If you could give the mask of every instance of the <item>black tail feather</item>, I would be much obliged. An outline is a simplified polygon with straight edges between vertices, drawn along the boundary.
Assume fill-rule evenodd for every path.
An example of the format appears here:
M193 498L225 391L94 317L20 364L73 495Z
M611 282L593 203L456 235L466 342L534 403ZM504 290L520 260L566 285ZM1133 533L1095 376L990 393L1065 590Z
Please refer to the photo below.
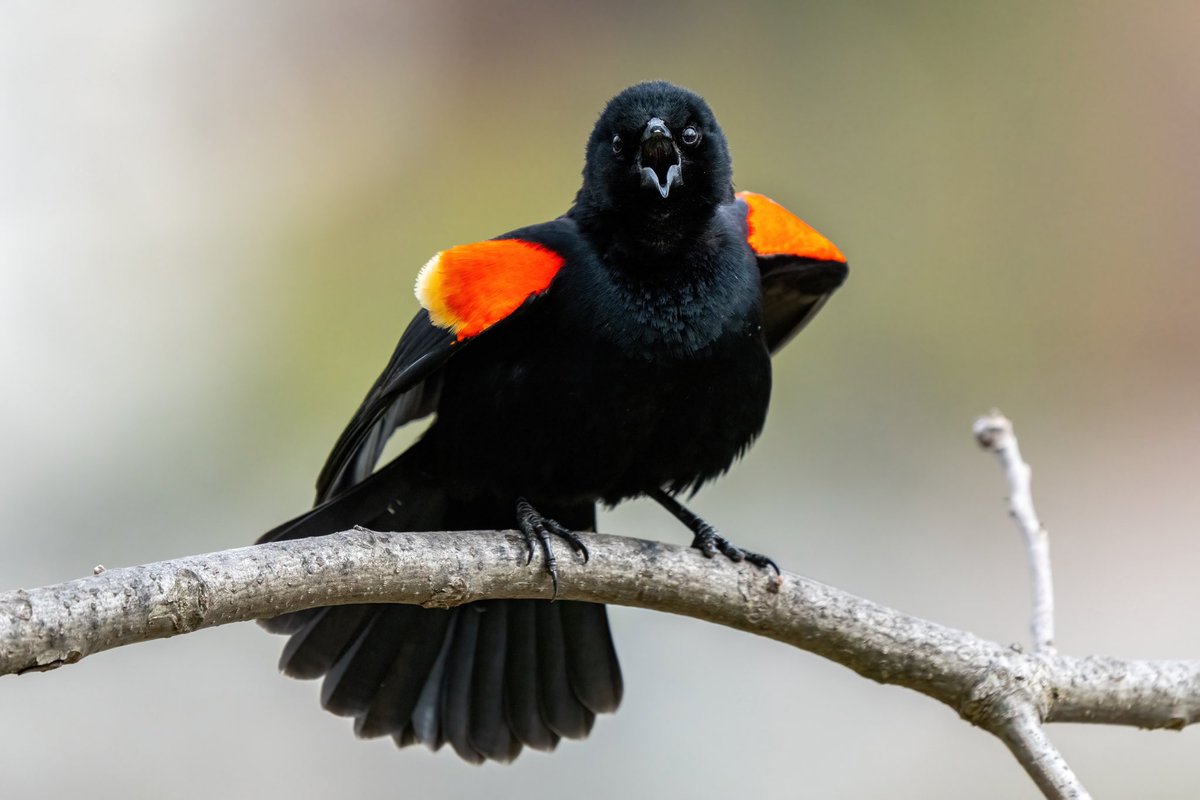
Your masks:
M559 736L565 738L584 738L590 731L595 716L579 702L571 687L567 671L565 647L559 603L538 603L536 607L536 621L539 673L539 693L541 713L548 727Z
M508 723L515 737L527 747L549 752L556 747L560 739L546 724L539 706L539 689L538 654L536 636L536 601L519 600L509 602L508 637L505 670L505 710Z
M435 751L441 748L445 741L444 725L442 721L441 701L447 669L463 609L457 608L450 611L450 619L433 666L422 683L418 701L412 715L412 723L415 739Z
M393 738L398 747L405 747L419 743L412 725L408 724L398 733L394 734Z
M480 623L471 689L469 738L473 748L488 759L504 762L512 761L520 752L522 745L514 736L506 718L504 694L509 622L508 613L512 604L507 602L481 603Z
M302 611L285 614L273 618L258 620L259 624L269 632L276 634L293 635L305 628L312 619L325 610L322 608L315 608Z
M472 763L483 763L483 755L473 748L470 741L471 682L474 668L481 611L466 605L459 612L458 621L446 664L446 669L440 698L441 726L444 738L461 758Z
M603 605L522 600L482 602L447 611L391 604L352 605L310 609L262 621L267 630L290 635L279 664L288 676L310 679L324 676L320 702L333 713L355 717L355 733L364 737L391 735L400 747L420 742L435 750L448 742L459 756L473 763L513 760L524 746L552 751L560 739L586 737L597 714L616 709L623 687ZM514 510L456 506L448 516L446 492L428 476L419 444L345 493L262 536L261 542L316 536L361 525L377 530L418 530L504 528L512 526ZM588 506L564 510L566 523L588 525L595 512Z
M389 608L388 613L404 613L411 617L411 625L403 639L386 675L375 692L366 711L356 718L355 733L363 738L406 733L414 744L417 740L411 720L423 687L429 677L442 646L451 618L457 611L426 610L410 606L397 605Z
M327 673L335 661L354 640L364 624L368 621L373 607L365 605L349 605L323 608L323 613L315 615L304 628L293 636L285 646L278 665L285 674L298 679L316 679Z
M563 630L567 671L572 689L581 703L593 713L611 713L617 709L623 694L623 683L619 665L610 633L605 606L598 604L565 601L559 604Z
M369 621L354 641L332 666L326 675L322 686L321 703L328 711L341 716L356 716L366 714L385 677L415 625L413 615L421 611L410 606L382 606L376 606Z

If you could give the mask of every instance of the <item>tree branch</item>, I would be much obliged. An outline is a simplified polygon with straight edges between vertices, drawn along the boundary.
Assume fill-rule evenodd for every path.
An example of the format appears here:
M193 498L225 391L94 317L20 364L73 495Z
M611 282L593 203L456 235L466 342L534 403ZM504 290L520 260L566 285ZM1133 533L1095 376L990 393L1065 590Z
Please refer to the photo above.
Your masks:
M1052 798L1069 798L1073 800L1087 800L1091 797L1068 764L1047 736L1036 710L1029 704L1019 703L1014 706L1008 720L997 730L993 731L1007 746L1046 796Z
M997 411L975 421L974 432L980 446L996 454L1005 471L1009 487L1009 511L1025 540L1030 567L1033 601L1031 628L1035 651L1052 654L1054 650L1054 600L1048 534L1037 516L1032 499L1031 484L1032 469L1022 458L1012 422Z
M903 613L789 572L777 578L747 566L706 559L690 548L599 534L584 534L592 560L561 559L559 598L625 605L685 615L765 636L828 658L878 682L904 686L943 701L975 725L996 731L1014 696L1030 703L1050 721L1095 722L1178 729L1200 718L1200 661L1125 661L1106 658L1040 657ZM442 608L490 598L551 598L551 582L540 564L525 565L525 540L516 532L381 533L359 530L120 568L61 584L0 594L0 675L57 667L106 649L316 606L366 602L402 602Z
M1033 592L1033 603L1031 629L1035 654L1047 657L1054 655L1054 606L1048 535L1037 516L1032 502L1031 483L1032 469L1022 458L1012 423L995 409L991 414L977 419L973 428L978 445L996 454L1004 469L1009 487L1009 512L1025 539ZM1037 705L1032 698L1013 697L1009 700L1007 712L997 715L1001 725L991 731L1007 744L1019 762L1048 798L1086 798L1090 797L1069 765L1045 732L1043 725L1046 709Z

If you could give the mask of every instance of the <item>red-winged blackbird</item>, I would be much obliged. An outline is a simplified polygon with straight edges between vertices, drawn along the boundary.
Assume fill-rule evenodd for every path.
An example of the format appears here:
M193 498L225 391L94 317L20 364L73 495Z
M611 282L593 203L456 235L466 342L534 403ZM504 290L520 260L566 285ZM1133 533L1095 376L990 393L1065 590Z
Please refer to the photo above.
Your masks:
M701 552L773 567L769 559L734 547L674 498L724 473L763 428L771 381L770 355L803 327L847 276L846 260L832 243L768 198L732 190L731 162L724 135L703 98L666 82L633 85L608 102L587 143L583 182L571 209L558 219L440 252L421 270L416 291L423 308L409 324L389 362L336 444L318 480L316 508L262 536L261 542L319 535L360 525L377 530L467 530L519 528L542 552L553 577L552 537L561 537L582 558L588 553L574 531L595 529L595 507L642 495L655 499L689 527ZM597 714L616 710L623 683L603 605L577 602L487 601L444 611L384 604L316 608L263 622L269 630L290 634L280 667L294 678L324 678L320 701L329 711L355 718L359 736L392 735L400 746L421 741L435 749L447 742L467 761L512 760L524 746L549 751L562 738L586 737ZM432 413L437 418L417 443L377 472L373 469L396 427Z

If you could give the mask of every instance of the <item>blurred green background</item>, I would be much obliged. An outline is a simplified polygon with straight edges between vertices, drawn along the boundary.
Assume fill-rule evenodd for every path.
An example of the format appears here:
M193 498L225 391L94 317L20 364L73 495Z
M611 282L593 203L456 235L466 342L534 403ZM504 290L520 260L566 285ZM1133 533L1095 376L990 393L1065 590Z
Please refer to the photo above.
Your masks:
M256 2L182 0L170 3L6 3L0 56L0 587L33 586L88 574L94 564L123 565L237 546L308 505L317 468L415 309L410 285L431 252L562 213L577 187L584 140L605 100L630 82L663 76L706 95L733 145L737 183L781 200L837 243L852 263L850 283L780 358L769 428L745 461L694 505L723 531L795 571L999 641L1027 642L1028 590L1023 550L1004 512L1002 475L969 437L973 416L997 405L1016 420L1055 557L1061 648L1131 657L1200 657L1196 539L1200 342L1200 7L1195 3L676 3ZM354 740L349 723L319 710L316 687L274 674L281 641L245 624L106 653L56 673L0 679L0 796L178 797L1035 797L1035 790L1001 745L933 702L765 640L684 619L619 608L611 613L628 686L622 712L600 720L591 739L500 767L469 768L452 756ZM1056 725L1052 735L1099 797L1192 797L1200 777L1200 736ZM685 543L689 535L662 511L636 502L602 518L602 530Z

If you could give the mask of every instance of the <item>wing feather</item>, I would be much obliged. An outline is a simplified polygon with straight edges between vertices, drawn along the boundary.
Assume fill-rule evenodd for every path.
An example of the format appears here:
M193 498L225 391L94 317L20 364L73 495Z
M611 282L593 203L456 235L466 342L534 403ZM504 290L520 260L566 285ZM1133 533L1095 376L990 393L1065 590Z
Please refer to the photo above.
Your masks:
M333 447L317 480L317 503L324 502L366 478L374 469L391 434L407 422L426 416L435 410L440 395L441 379L438 371L451 356L456 346L455 334L432 324L427 311L420 310L403 334L391 358Z
M454 247L436 254L422 270L415 290L423 307L408 326L389 361L334 446L317 480L317 504L327 501L368 477L374 470L392 433L400 426L437 411L442 382L440 369L454 353L493 325L518 313L530 300L547 289L566 259L559 250L576 241L574 222L563 219L519 230L493 240Z
M840 250L808 224L765 196L741 191L737 196L737 207L741 214L748 243L754 251L761 275L765 340L772 355L781 348L806 326L848 275L848 266Z

